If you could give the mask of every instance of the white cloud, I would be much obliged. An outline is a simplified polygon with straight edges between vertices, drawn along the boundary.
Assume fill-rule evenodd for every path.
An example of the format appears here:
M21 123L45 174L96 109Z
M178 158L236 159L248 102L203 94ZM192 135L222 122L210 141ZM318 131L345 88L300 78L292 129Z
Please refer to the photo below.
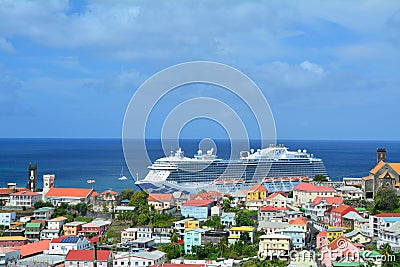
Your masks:
M1 50L8 53L13 53L15 51L13 45L4 38L0 37L0 50Z
M319 75L324 73L324 71L319 65L312 63L308 61L305 61L301 63L300 66L302 68L305 70L318 74L320 74Z

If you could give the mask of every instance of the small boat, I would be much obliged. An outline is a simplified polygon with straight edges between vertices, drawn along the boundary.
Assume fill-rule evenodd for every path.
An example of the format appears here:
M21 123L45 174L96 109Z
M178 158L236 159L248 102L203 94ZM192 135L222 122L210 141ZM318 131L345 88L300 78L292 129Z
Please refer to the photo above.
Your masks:
M87 183L92 184L90 183L94 183L97 181L94 179L89 179L88 178Z
M117 179L122 180L127 180L127 178L124 174L123 176L123 166L121 169L120 177Z

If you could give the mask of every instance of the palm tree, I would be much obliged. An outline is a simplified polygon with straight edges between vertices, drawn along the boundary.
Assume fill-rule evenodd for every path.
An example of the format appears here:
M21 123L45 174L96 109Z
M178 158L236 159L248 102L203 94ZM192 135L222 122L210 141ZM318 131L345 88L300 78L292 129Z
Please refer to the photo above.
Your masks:
M388 243L384 243L381 247L379 251L379 253L383 255L387 258L394 253L393 252L393 251L391 247Z
M218 244L218 247L220 251L220 257L222 258L226 248L228 247L228 243L226 237L223 237Z

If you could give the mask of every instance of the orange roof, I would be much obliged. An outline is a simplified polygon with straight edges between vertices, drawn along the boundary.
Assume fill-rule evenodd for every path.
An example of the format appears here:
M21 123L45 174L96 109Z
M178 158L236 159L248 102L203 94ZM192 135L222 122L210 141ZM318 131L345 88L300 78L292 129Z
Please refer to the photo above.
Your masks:
M95 197L99 195L94 189L90 194L91 197Z
M165 202L170 202L172 200L173 196L172 194L157 194L153 193L155 194L149 194L147 199L148 201Z
M324 198L325 200L329 205L333 205L334 204L339 205L343 203L343 198L341 197L328 197L318 196L313 200L312 204L315 205L319 204Z
M44 240L24 245L15 247L13 249L20 250L20 254L21 258L32 255L37 254L49 249L49 246L50 240Z
M320 192L333 192L335 191L334 188L321 186L316 186L312 184L303 182L294 187L293 190L303 191Z
M326 237L327 236L327 232L323 231L325 232L319 232L321 233L317 234L317 237Z
M383 173L378 177L383 179L384 178L390 177L389 178L395 179L394 178L389 172L390 171L387 171Z
M307 220L303 217L298 217L297 219L293 220L290 221L289 224L298 225L307 225Z
M68 254L66 256L65 260L68 261L93 261L94 259L94 251L92 250L69 250ZM107 261L110 256L111 252L111 250L97 250L97 260L102 261Z
M247 192L266 192L268 191L265 187L260 184L256 184L258 185L255 185L248 189Z
M390 166L399 174L400 174L400 163L389 163Z
M92 193L93 189L83 188L54 188L54 187L50 189L46 195L46 197L70 197L85 198L89 196Z
M191 199L193 200L189 200L184 203L183 206L207 206L211 204L211 201L205 200L199 200Z
M107 190L103 192L99 195L104 195L108 194L113 195L118 195L118 193L114 191L110 190Z
M373 176L364 176L366 177L362 177L362 180L366 181L364 180L369 180L373 179Z
M328 247L330 250L331 251L337 250L338 248L341 250L351 249L348 244L353 245L352 242L342 235L333 241L328 245Z
M375 217L400 217L400 213L379 213L381 214L372 215Z
M281 196L286 197L286 194L282 192L276 192L265 198L266 199L272 199L279 195L283 195Z
M262 211L276 211L287 210L289 209L285 207L281 207L267 206L262 206L264 207L259 207L259 210Z
M340 205L340 206L333 208L331 212L333 213L334 212L342 214L340 215L345 215L347 213L351 211L354 211L358 213L352 206L346 205Z
M15 196L40 196L40 194L32 191L28 189L25 189L25 190L10 194L10 195Z
M383 165L384 167L385 163L386 162L381 161L371 170L370 171L371 174L374 174L382 168Z

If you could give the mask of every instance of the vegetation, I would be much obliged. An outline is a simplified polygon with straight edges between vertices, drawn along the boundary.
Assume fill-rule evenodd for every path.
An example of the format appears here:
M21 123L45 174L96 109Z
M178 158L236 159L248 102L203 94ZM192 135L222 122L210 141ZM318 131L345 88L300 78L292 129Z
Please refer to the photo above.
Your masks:
M257 211L241 210L237 211L235 217L236 226L254 226L256 223Z
M167 260L170 261L171 259L175 259L178 258L184 254L183 247L182 245L176 244L163 244L158 247L158 249L161 251L166 253Z
M373 203L369 206L369 211L370 209L371 214L374 214L382 212L391 212L395 211L400 208L399 207L399 202L396 191L394 189L382 186L382 187L378 189L377 193L375 194Z
M92 218L86 217L80 216L82 217L76 217L75 220L77 221L89 223L90 222L94 219Z
M125 199L131 199L131 198L135 192L133 189L129 188L125 189L123 189L120 194L120 196L122 200Z
M241 266L246 267L284 267L288 265L288 262L280 260L267 260L261 261L258 259L252 259L241 264Z
M208 220L203 223L203 226L210 227L210 228L220 230L218 229L223 229L223 225L221 223L220 217L215 215L213 216L212 217L212 218Z
M324 175L320 174L316 174L313 179L313 181L319 182L328 181L327 177Z
M37 201L34 205L34 208L37 209L44 207L54 207L52 203L50 202L45 202L41 200Z

